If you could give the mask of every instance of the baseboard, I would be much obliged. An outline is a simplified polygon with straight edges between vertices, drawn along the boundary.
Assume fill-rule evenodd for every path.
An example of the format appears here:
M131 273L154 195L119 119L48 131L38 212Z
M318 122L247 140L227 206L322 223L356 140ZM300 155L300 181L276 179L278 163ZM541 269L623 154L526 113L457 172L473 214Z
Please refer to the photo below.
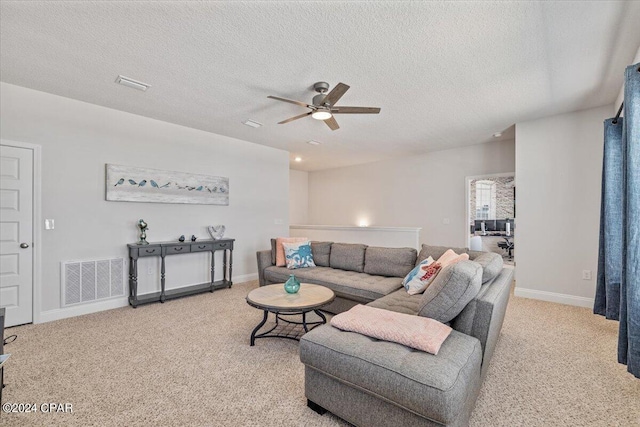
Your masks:
M537 290L515 287L514 294L515 296L520 297L540 300L581 307L593 308L594 304L594 299L590 298L552 292Z
M128 297L120 297L103 301L63 308L51 310L41 312L39 318L39 323L43 323L97 312L128 306Z
M255 280L258 280L258 273L250 273L252 274L238 275L239 276L234 275L233 278L233 283L236 284L247 282Z
M44 323L72 317L94 313L102 311L124 307L128 305L128 297L120 297L113 299L63 308L45 311L40 313L39 320L37 323ZM233 278L234 285L259 279L257 273L248 274L235 276Z

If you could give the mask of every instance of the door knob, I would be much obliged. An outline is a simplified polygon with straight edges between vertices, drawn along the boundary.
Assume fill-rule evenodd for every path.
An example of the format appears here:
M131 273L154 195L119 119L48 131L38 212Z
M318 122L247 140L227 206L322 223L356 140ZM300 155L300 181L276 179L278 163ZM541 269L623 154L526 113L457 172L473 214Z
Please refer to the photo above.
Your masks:
M21 248L25 249L29 247L29 244L25 243L21 243L20 245L20 249Z

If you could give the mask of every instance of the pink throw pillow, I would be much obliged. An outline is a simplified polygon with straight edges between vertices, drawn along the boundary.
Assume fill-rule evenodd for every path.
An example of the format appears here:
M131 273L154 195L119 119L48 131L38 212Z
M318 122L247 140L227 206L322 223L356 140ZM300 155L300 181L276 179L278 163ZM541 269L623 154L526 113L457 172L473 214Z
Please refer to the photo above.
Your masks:
M465 253L459 255L455 253L452 249L448 249L437 261L441 266L442 269L447 266L465 260L469 260L469 254Z
M283 243L297 243L309 241L309 239L305 237L280 237L276 239L276 266L281 267L286 266L286 261Z
M358 333L378 339L397 343L436 355L442 344L451 332L452 328L433 319L419 316L406 314L362 305L357 305L348 311L339 314L333 317L330 322L332 326L342 330Z

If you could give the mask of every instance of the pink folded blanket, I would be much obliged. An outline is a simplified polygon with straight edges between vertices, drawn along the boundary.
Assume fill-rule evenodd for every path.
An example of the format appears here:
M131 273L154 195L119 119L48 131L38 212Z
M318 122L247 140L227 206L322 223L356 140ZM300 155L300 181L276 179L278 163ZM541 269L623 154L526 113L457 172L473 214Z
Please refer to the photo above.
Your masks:
M348 311L334 316L330 322L332 326L345 331L355 332L381 340L394 342L436 355L442 344L452 331L451 327L432 319L415 315L410 315L362 305L357 305Z

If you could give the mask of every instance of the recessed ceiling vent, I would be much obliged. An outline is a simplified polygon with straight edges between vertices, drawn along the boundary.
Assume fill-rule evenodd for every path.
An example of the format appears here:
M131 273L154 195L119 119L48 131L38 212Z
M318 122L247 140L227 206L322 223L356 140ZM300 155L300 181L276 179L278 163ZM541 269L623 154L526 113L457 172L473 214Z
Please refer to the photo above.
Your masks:
M262 126L262 124L258 122L249 119L242 122L242 123L250 127L254 128L258 128Z
M121 75L120 75L116 78L115 82L124 86L128 87L142 91L146 91L147 89L151 87L151 85L138 81L131 79Z

